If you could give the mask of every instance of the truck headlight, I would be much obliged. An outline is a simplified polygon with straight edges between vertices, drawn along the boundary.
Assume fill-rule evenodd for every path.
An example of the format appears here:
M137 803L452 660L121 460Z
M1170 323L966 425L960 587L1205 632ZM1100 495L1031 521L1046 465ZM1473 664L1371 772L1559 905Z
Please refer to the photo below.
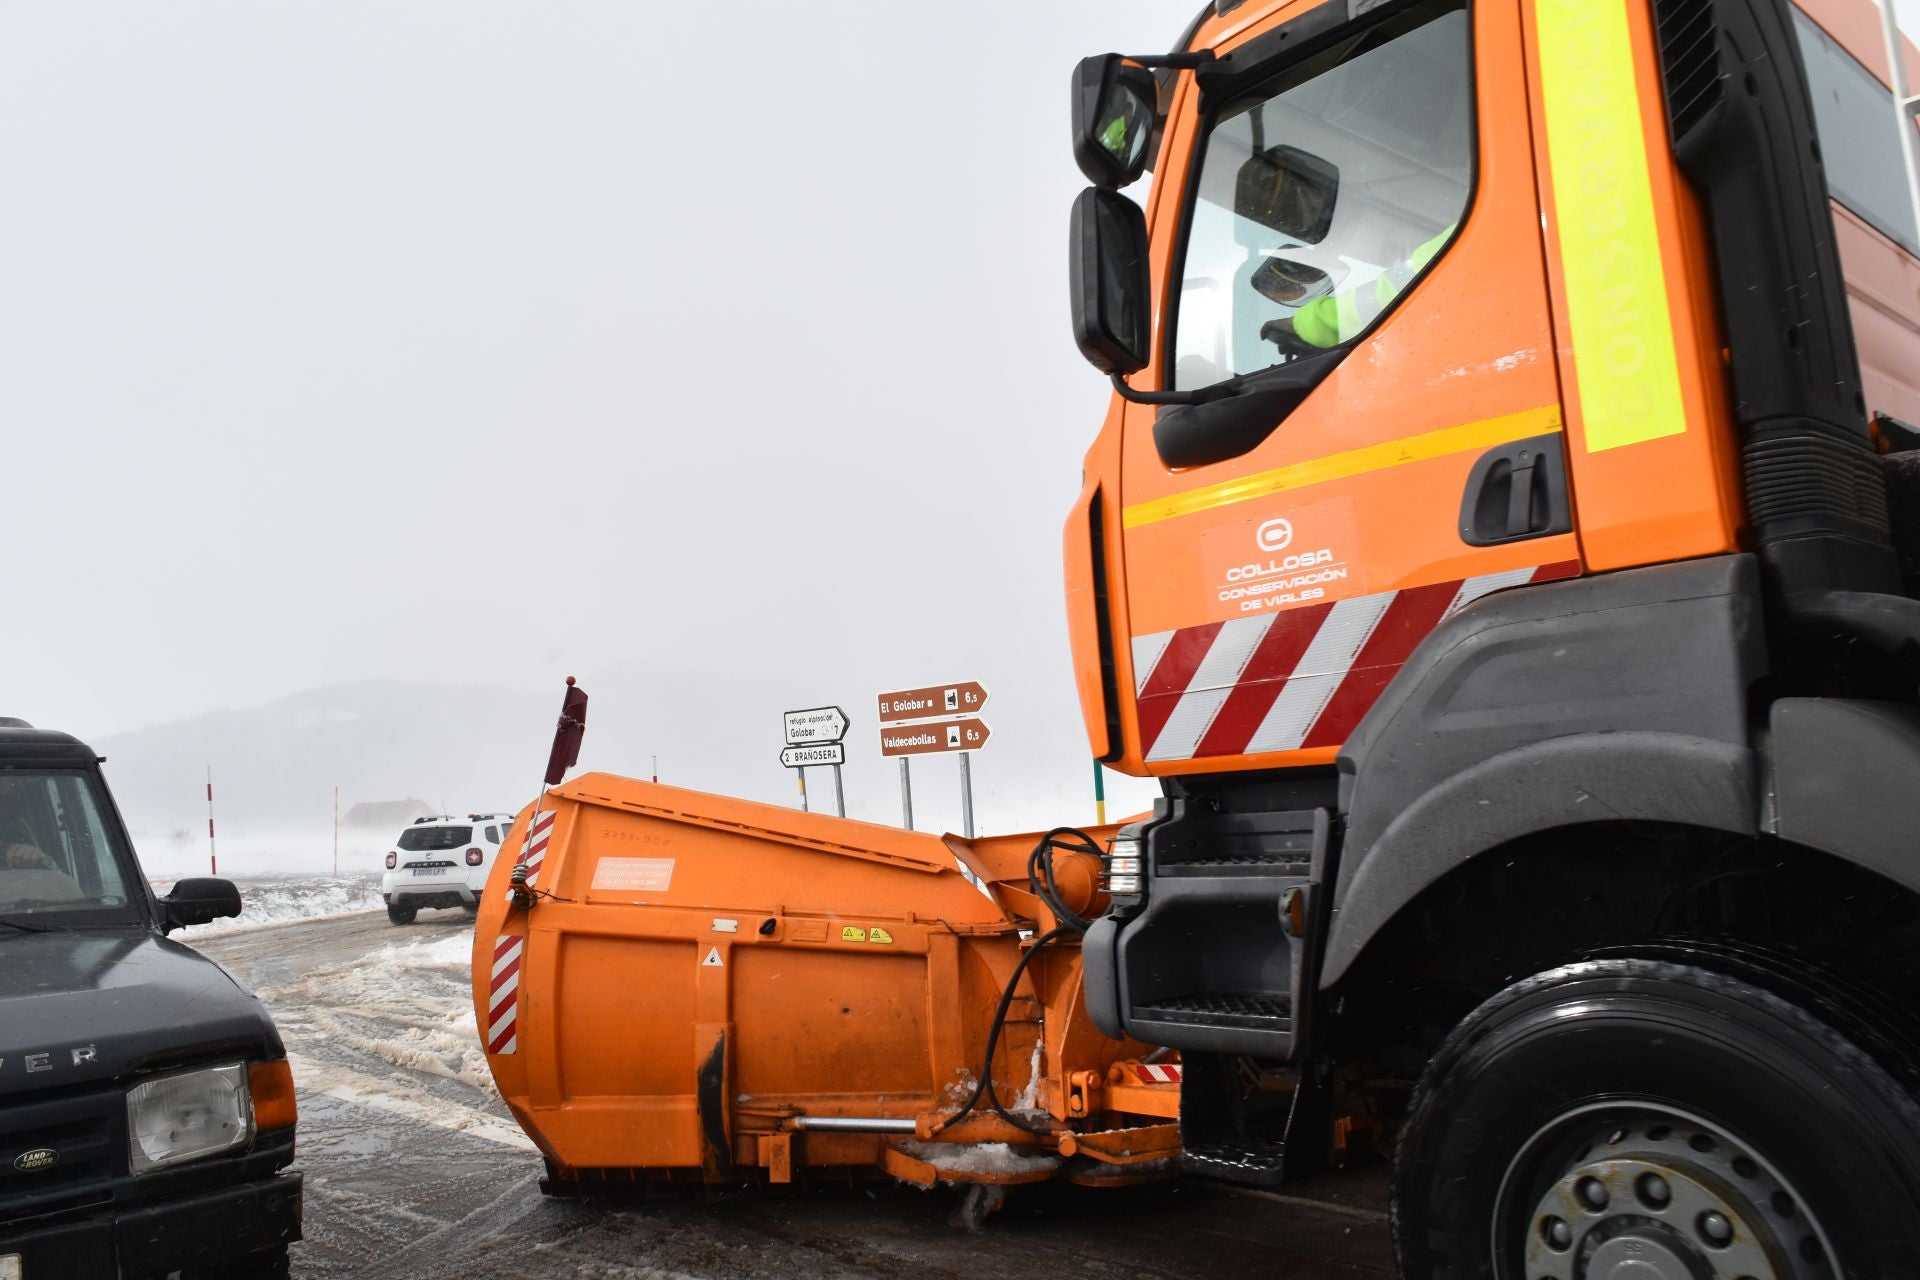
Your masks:
M149 1080L132 1088L127 1095L130 1163L134 1173L145 1173L244 1146L253 1137L254 1123L244 1064L182 1072Z

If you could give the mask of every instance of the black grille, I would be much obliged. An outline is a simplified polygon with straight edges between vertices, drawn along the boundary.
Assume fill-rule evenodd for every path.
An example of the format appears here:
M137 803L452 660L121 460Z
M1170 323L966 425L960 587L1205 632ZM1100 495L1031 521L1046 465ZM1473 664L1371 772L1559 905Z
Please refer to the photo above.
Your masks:
M1714 18L1714 0L1655 0L1655 10L1671 134L1677 142L1710 113L1721 100L1723 92L1719 48L1719 33Z
M1159 874L1199 873L1211 868L1258 868L1267 873L1305 877L1311 873L1311 857L1282 852L1273 854L1247 853L1197 857L1157 864L1156 869Z
M1865 526L1884 536L1890 527L1885 479L1878 456L1859 439L1807 434L1758 439L1746 446L1743 457L1749 514L1754 525L1763 527L1782 520L1814 520L1824 529L1837 519Z
M0 1105L0 1219L36 1213L104 1197L88 1195L88 1189L127 1172L124 1094L116 1090L45 1101ZM35 1169L29 1153L55 1152L52 1162Z
M1291 999L1283 995L1203 992L1159 999L1148 1005L1135 1008L1135 1020L1165 1022L1188 1025L1227 1026L1266 1030L1285 1030L1291 1027Z

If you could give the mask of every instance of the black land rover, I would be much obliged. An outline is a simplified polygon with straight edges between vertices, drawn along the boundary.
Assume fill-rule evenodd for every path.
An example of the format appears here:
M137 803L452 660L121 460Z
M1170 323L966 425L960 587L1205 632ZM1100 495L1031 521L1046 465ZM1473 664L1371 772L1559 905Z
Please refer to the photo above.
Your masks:
M0 718L0 1280L119 1280L131 1277L277 1277L287 1275L287 1246L300 1238L301 1175L281 1171L293 1159L296 1112L291 1076L281 1041L263 1005L208 958L164 936L175 928L239 914L239 892L225 880L183 880L163 900L154 895L138 865L93 751L73 737Z

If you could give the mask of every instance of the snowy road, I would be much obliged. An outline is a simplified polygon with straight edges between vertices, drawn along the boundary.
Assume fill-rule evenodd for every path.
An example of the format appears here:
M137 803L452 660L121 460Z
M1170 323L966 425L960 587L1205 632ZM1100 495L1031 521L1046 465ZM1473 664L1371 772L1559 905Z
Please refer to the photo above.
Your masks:
M948 1225L960 1193L899 1187L674 1195L621 1204L551 1200L538 1193L539 1160L494 1093L476 1041L467 985L468 918L457 912L424 912L415 926L395 929L380 913L301 923L207 939L201 946L270 1003L293 1059L301 1109L298 1167L306 1172L305 1241L294 1249L295 1277L442 1280L511 1275L517 1280L741 1280L912 1275L929 1280L1026 1280L1042 1270L1074 1277L1384 1277L1392 1275L1378 1175L1339 1175L1286 1200L1186 1183L1097 1192L1069 1186L1022 1189L976 1234Z

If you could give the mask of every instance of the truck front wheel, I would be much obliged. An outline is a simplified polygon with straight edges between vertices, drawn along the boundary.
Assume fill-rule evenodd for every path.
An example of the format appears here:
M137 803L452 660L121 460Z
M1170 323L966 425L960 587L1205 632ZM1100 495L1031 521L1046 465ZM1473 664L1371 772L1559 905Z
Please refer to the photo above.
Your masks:
M1807 1008L1728 974L1663 960L1623 958L1583 962L1534 976L1494 996L1456 1027L1421 1076L1395 1156L1392 1229L1402 1276L1423 1280L1606 1280L1691 1280L1702 1276L1885 1280L1911 1275L1920 1249L1920 1104L1878 1060Z

